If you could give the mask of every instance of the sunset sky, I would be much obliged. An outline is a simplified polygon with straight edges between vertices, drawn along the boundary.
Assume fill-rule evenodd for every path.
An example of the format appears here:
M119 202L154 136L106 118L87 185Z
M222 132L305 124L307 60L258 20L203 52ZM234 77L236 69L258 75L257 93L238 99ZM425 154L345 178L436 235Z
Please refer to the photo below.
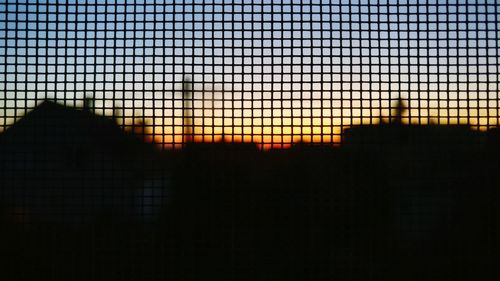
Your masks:
M470 124L474 128L485 129L499 124L499 71L500 4L496 0L481 1L278 1L183 1L6 1L0 2L0 117L0 128L4 128L44 99L51 99L70 106L82 107L84 97L93 98L97 113L106 115L119 114L122 124L131 124L135 117L143 116L150 125L148 130L155 133L155 139L169 147L179 146L182 141L182 96L183 80L190 81L195 139L210 141L222 138L280 145L298 141L339 142L341 130L354 124L369 124L387 120L399 96L409 108L404 117L406 123Z

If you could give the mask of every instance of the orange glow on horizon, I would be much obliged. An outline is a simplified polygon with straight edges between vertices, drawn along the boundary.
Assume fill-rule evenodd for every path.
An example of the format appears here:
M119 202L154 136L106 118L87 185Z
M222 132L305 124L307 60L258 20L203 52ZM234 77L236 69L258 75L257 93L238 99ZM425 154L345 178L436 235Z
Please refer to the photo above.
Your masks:
M182 149L187 142L201 143L253 143L260 149L264 150L277 149L287 149L291 147L295 144L303 143L340 145L343 131L353 126L362 125L377 125L382 122L386 123L390 121L389 118L355 118L338 120L315 118L311 118L306 121L303 120L302 124L307 124L307 126L264 126L224 127L203 127L196 125L193 126L193 134L189 136L182 136L183 130L181 126L156 126L153 133L152 127L147 132L146 141L153 142L163 149ZM410 117L402 116L401 123L409 125L429 125L433 124L446 125L469 125L471 129L476 130L485 131L490 128L497 127L498 123L498 118L449 118L444 116L439 118ZM360 120L357 122L352 122L355 120Z
M336 146L341 145L341 136L344 130L353 126L362 125L376 125L382 122L386 123L391 120L385 114L385 117L371 116L343 116L335 117L331 116L325 117L318 116L276 117L271 118L263 117L232 117L220 118L211 116L205 117L194 117L192 127L192 140L183 135L182 119L178 117L174 118L166 118L146 119L136 124L133 118L118 118L116 123L127 131L132 131L138 135L143 135L144 141L154 143L163 149L182 149L187 142L202 143L218 143L223 142L246 143L252 143L262 150L277 149L287 149L298 143L329 144ZM491 128L499 127L500 121L496 110L461 109L451 115L448 109L423 110L409 109L401 118L402 124L421 125L467 125L473 130L485 131ZM0 128L0 133L14 124L14 120L5 119L5 125Z

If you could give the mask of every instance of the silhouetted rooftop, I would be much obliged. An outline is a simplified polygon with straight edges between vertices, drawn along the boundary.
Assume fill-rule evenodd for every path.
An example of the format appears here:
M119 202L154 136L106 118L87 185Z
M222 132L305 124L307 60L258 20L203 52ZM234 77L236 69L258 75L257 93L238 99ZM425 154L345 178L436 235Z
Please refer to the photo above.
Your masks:
M145 143L139 138L122 130L111 118L96 115L87 110L71 108L49 101L44 101L3 133L1 140L3 149L20 152L30 151L50 155L57 155L71 153L78 154L84 157L86 153L95 152L105 154L117 159L132 161L138 158L155 154L154 145Z
M394 124L366 125L353 127L344 131L344 137L343 144L347 146L362 146L366 147L375 146L399 146L403 145L420 146L447 145L447 146L462 145L480 140L477 137L478 133L471 130L468 126L462 125L408 125L396 123Z

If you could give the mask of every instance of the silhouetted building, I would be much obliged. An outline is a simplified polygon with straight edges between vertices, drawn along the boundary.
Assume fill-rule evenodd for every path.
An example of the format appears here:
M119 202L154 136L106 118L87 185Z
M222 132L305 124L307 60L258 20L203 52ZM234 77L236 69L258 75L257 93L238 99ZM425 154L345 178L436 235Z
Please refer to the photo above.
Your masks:
M124 276L137 279L152 276L175 280L205 280L220 279L243 280L405 280L469 280L496 272L495 256L498 251L499 214L498 199L498 130L483 134L463 126L421 126L405 125L395 120L390 124L357 127L347 130L341 148L300 144L288 150L259 151L254 144L189 142L182 150L158 153L152 144L144 143L141 138L121 130L110 118L94 116L89 110L77 110L46 102L31 112L0 136L0 207L9 212L12 220L43 221L65 220L72 222L107 216L114 221L140 214L149 219L159 212L159 219L147 224L131 223L117 224L99 223L76 229L63 224L46 230L46 223L37 229L6 223L6 231L0 232L0 246L18 268L6 266L8 270L38 277L42 267L47 276L83 276L82 280L104 279L111 280Z
M94 219L100 216L111 216L115 218L132 215L142 210L141 203L136 197L151 193L151 178L157 177L150 172L156 170L154 159L158 157L158 152L152 144L145 143L139 138L122 130L112 119L102 116L96 116L89 111L70 108L51 102L45 101L3 133L0 145L0 200L12 210L17 210L20 216L29 221L43 220L74 221ZM154 189L158 186L155 180ZM144 186L149 190L143 191Z
M376 210L376 217L384 218L386 226L392 226L388 232L400 249L408 254L407 265L428 262L446 258L452 254L443 245L456 249L463 246L460 241L466 240L465 236L480 237L485 234L480 226L482 218L493 217L494 209L492 189L486 184L488 175L484 173L485 167L491 167L485 161L485 155L489 152L484 145L482 133L460 125L407 125L396 123L371 126L360 126L346 130L343 146L351 158L347 160L351 168L350 174L354 175L349 182L350 187L362 189L366 200L363 207ZM436 260L430 258L432 252L436 253ZM464 247L464 251L475 251Z

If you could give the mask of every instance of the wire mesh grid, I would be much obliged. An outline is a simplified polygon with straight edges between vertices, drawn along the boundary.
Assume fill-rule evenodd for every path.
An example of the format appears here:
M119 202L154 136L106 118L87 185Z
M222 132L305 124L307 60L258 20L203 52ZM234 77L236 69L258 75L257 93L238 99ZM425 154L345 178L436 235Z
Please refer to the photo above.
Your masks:
M150 138L167 148L181 147L188 127L193 141L241 141L258 143L265 147L284 147L297 142L340 143L343 129L357 124L371 124L389 120L396 100L403 100L408 109L403 117L405 123L467 124L480 129L498 126L498 5L494 0L471 3L430 1L425 3L378 1L330 2L317 1L295 2L196 1L173 3L159 1L117 2L10 2L2 4L2 73L4 128L46 98L69 106L82 107L85 99L91 99L95 113L116 117L122 127L144 121Z
M494 254L498 249L498 179L499 65L500 4L496 0L468 1L409 1L377 0L333 1L159 0L116 1L0 0L0 222L4 230L0 234L0 253L8 259L0 273L12 280L215 280L317 280L408 279L447 280L494 279Z

